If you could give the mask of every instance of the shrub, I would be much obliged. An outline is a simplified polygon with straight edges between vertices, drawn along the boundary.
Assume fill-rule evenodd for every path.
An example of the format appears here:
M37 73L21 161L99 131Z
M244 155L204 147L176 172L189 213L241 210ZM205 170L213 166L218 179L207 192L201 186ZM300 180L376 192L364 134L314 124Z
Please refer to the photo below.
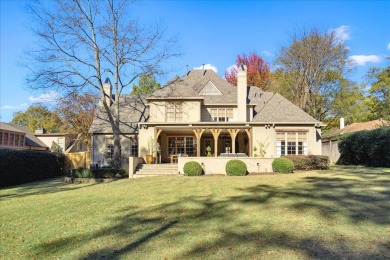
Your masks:
M115 175L120 171L113 168L107 168L103 169L92 169L91 172L91 177L94 178L114 178L115 176Z
M292 173L294 169L294 164L290 159L283 157L279 158L276 158L272 163L272 167L274 172L287 173Z
M225 169L228 176L243 176L247 174L247 167L245 163L243 161L239 160L231 160L227 162Z
M0 152L0 185L1 187L21 184L44 179L63 175L61 171L61 166L59 165L58 158L52 153L43 151L21 150L14 150L2 149Z
M361 131L346 135L342 136L339 140L338 144L340 155L340 157L337 164L343 164L347 165L351 164L355 165L360 164L377 167L390 167L390 127L384 127L376 129L369 131Z
M188 161L190 162L186 162L183 168L184 174L187 176L198 176L202 175L203 171L202 167L201 166L198 162L194 161Z
M289 155L289 156L284 157L289 159L293 162L295 171L296 170L324 170L329 168L329 157L327 156L313 155Z

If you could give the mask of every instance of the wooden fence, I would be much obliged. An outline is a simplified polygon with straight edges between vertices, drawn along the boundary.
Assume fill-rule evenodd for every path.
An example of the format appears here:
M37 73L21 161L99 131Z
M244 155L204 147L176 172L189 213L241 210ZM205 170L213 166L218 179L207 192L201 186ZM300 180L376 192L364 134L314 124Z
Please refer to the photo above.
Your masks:
M88 152L80 152L76 153L71 153L65 154L65 164L64 171L65 173L69 173L71 169L80 168L85 168L89 169L90 167L90 153Z

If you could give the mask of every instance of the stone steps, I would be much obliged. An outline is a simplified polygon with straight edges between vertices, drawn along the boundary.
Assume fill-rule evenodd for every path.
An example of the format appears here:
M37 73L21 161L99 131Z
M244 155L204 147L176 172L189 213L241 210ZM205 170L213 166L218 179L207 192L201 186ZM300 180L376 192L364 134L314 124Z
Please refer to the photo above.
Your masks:
M139 164L134 175L133 176L134 178L141 177L159 176L174 175L179 175L178 172L178 165L176 164L141 164L140 166Z

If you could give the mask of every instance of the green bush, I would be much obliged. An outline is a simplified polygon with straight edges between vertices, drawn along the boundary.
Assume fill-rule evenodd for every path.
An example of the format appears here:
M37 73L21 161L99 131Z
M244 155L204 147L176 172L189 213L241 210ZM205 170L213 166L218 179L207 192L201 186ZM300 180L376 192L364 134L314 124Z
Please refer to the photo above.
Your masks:
M94 178L115 178L115 175L120 171L113 168L105 168L103 169L92 169L91 172L91 177Z
M368 131L361 131L342 136L339 140L338 145L340 156L337 164L350 165L356 165L360 164L375 167L390 167L390 127L384 127Z
M279 158L276 158L272 163L272 167L274 172L287 173L292 173L294 169L294 163L290 159L283 157Z
M184 174L184 175L189 176L198 176L202 175L203 171L202 167L201 166L198 162L194 161L188 161L190 162L186 162L183 168Z
M8 186L26 183L44 179L63 175L58 159L53 153L43 151L21 150L14 150L2 149L0 152L0 187Z
M228 161L225 167L226 172L228 176L243 176L247 174L247 167L246 165L243 161L239 160L231 160L229 161Z
M284 157L289 159L293 162L295 171L296 170L322 170L329 169L329 157L327 156L313 155L289 155L289 156Z

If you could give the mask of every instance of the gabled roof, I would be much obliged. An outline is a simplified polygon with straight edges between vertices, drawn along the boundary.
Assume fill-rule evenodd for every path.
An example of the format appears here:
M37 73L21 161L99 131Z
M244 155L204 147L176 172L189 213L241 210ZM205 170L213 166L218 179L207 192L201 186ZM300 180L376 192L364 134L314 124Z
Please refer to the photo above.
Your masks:
M212 70L192 70L182 77L177 77L149 96L145 99L157 99L186 98L194 98L203 99L204 105L213 105L224 104L237 105L237 89L218 75ZM199 94L210 80L223 95L207 95L203 96Z
M6 123L0 122L0 130L4 130L12 132L20 133L24 133L26 132L22 131L21 130L16 128L11 125Z
M18 125L12 124L8 124L10 127L18 129L20 133L25 133L25 145L28 146L36 147L40 147L49 148L39 139L25 126Z
M273 92L271 97L268 96L266 101L264 100L263 104L259 104L259 107L255 107L256 114L253 119L253 122L278 123L287 123L291 122L298 123L321 123L315 119L311 116L282 96L279 93L273 94Z
M366 130L371 130L382 127L386 126L390 126L390 122L382 120L375 120L371 121L358 123L353 123L344 127L343 129L334 129L322 135L322 138L330 138L338 136L344 134L356 132Z
M149 109L144 98L139 95L122 95L119 100L120 104L120 131L123 133L138 133L138 123L147 121L149 117ZM91 126L89 133L112 133L112 129L107 115L104 111L104 108L99 108ZM114 109L112 105L110 109Z

